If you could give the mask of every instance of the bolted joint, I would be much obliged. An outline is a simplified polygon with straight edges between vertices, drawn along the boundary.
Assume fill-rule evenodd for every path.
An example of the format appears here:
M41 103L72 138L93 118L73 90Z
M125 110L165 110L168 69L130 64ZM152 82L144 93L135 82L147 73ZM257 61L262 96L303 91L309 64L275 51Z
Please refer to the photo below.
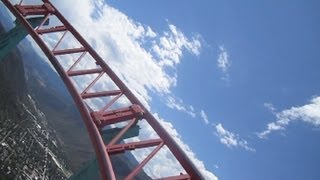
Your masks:
M102 119L103 121L103 113L102 113L98 111L96 112L91 112L91 116L93 120L97 127L99 127L101 124Z
M48 3L44 3L43 7L44 6L46 8L49 13L53 14L55 11L55 9Z
M139 119L143 118L144 112L144 110L138 105L134 104L130 106L125 108L120 108L113 110L105 112L99 111L91 112L91 117L92 117L94 122L98 128L102 128L107 125L118 123L124 121L135 118L138 119Z
M139 105L135 104L131 105L130 107L136 115L137 116L140 118L143 116L144 112L144 111Z

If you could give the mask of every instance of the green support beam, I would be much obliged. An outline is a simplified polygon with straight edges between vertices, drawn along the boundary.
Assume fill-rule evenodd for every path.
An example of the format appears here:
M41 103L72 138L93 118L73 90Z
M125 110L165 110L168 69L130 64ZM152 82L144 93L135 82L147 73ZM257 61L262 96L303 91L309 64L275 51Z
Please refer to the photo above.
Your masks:
M8 54L10 52L18 45L20 41L24 39L28 34L24 27L19 23L20 22L15 21L16 26L7 32L5 33L0 35L0 63ZM45 18L41 17L35 17L33 18L27 19L34 28L38 26L43 20ZM48 20L47 22L44 24L48 24Z
M101 179L100 177L98 163L96 158L93 160L87 165L69 178L69 180L78 180ZM102 136L104 141L106 142L110 142L114 136L118 134L121 130L123 128L111 128L113 129L108 129L103 131ZM140 127L137 125L136 125L132 127L123 135L122 140L127 139L133 137L137 137L139 134Z

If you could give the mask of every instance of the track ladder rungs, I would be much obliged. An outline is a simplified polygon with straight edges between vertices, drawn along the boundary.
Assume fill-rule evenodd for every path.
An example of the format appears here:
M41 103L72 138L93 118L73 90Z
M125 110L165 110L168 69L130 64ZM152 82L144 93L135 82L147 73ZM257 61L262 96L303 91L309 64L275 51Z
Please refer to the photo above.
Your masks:
M81 48L66 49L60 50L55 50L51 52L55 55L63 55L77 53L84 52L87 50L83 47L79 47Z
M143 115L144 111L142 109L139 105L134 104L130 106L125 108L120 108L118 109L105 112L95 111L97 112L92 112L91 115L94 121L99 128L102 128L107 125L122 122L131 119L135 118L140 119Z
M108 153L111 154L116 154L123 153L127 150L133 150L141 148L146 148L156 146L162 143L164 141L161 139L154 139L150 140L147 140L135 142L128 143L124 144L120 144L109 146L106 147Z
M114 154L122 153L129 150L134 150L140 148L148 148L156 146L148 156L144 158L138 166L131 171L125 179L128 180L135 179L136 175L143 170L143 167L161 150L163 146L166 146L183 168L186 174L182 174L161 179L169 180L204 179L198 169L179 146L157 119L147 110L136 96L130 90L94 49L59 11L49 0L41 0L45 3L41 5L22 5L21 2L17 5L13 5L12 0L1 0L2 2L26 29L35 41L40 47L53 65L71 94L79 110L87 128L96 153L100 169L101 179L105 180L110 179L116 179L116 177L112 162L109 155ZM158 135L159 139L146 140L121 144L116 144L130 127L143 118ZM110 142L106 145L101 136L101 131L104 126L126 121L130 121ZM98 80L105 73L121 91L120 93L113 90L103 89L99 92L90 92L91 87L95 85ZM93 74L100 73L97 78L90 83L81 93L73 84L71 76ZM109 96L110 94L111 100L101 110L94 111L86 104L85 99L89 98ZM81 53L80 57L76 60L72 66L66 71L59 61L58 56L68 54L77 55L73 53ZM42 38L41 34L63 32L62 36L58 41L56 45L51 50L51 42L46 38ZM70 33L80 44L75 45L80 48L67 47L61 48L60 44L62 40L68 44L68 40L63 40L65 36ZM44 17L44 20L37 29L33 28L27 20L28 16ZM113 104L123 96L133 105L128 107L111 110L109 109L118 107ZM42 27L51 15L62 23L54 27ZM73 70L81 60L86 61L85 63L96 63L97 66L90 66L94 69L79 69ZM91 58L84 58L86 53L90 54Z
M46 29L38 29L35 31L39 34L45 34L49 33L62 32L67 30L67 29L66 27L62 25L63 26L57 26Z
M74 76L83 75L94 74L103 72L104 71L100 68L94 68L96 69L82 70L76 70L70 71L68 72L68 76Z
M55 10L49 3L45 3L42 5L15 5L15 6L20 13L24 16L35 15L46 15L50 13L54 13L55 11Z
M113 96L121 94L121 90L115 90L111 91L105 91L97 92L85 93L81 95L83 99L91 98L100 97L109 96Z

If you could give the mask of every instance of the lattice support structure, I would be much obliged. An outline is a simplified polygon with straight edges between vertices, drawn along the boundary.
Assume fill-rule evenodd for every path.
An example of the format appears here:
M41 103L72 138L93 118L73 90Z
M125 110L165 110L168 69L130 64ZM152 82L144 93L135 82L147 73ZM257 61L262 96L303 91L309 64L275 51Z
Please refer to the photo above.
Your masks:
M154 156L166 145L185 171L185 173L181 173L168 177L159 177L162 179L193 179L198 180L203 178L197 169L182 150L173 139L154 117L111 69L106 63L80 34L48 0L43 0L41 5L25 5L21 2L15 5L8 0L1 0L5 5L17 19L26 29L48 58L60 76L74 100L77 107L83 119L94 147L97 158L102 179L116 179L116 177L110 157L115 154L122 153L133 150L154 147L150 154L141 161L139 165L130 172L125 179L133 179ZM157 134L159 138L143 140L136 142L119 143L123 135L134 125L142 119L146 121ZM117 135L108 143L104 142L102 138L102 132L105 127L120 122L128 122ZM102 76L107 76L115 85L116 89L105 89L102 91L93 91L94 87ZM74 78L87 75L96 75L94 79L82 90L76 87ZM60 47L67 33L71 34L81 47L63 48ZM59 58L68 55L79 55L74 61L73 65L67 69L59 62ZM89 105L88 101L95 98L110 98L110 101L106 102L100 109L95 109ZM55 33L62 33L61 37L52 48L43 36ZM26 19L31 16L40 16L44 18L43 22L36 28L33 28ZM44 26L45 21L53 17L60 21L61 24L49 28ZM81 61L90 61L96 65L93 69L76 68ZM118 107L116 104L121 97L125 97L130 104L126 107ZM83 58L87 55L91 58Z

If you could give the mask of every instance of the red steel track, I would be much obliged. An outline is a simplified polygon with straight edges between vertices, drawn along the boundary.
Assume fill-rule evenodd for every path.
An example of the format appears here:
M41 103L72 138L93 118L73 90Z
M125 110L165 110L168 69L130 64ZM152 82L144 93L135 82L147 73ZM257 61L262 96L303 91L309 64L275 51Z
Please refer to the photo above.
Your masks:
M186 173L181 173L168 177L159 177L162 179L191 179L198 180L203 178L198 170L183 151L149 111L143 105L124 83L120 79L111 69L106 63L80 34L48 0L43 0L42 4L38 5L23 5L22 1L18 4L14 5L8 0L1 0L5 5L17 19L26 29L48 58L62 79L71 95L82 117L87 129L93 145L98 160L100 172L102 179L116 179L116 177L110 157L115 154L123 153L127 151L144 148L155 147L150 154L141 161L139 165L130 172L125 179L133 179L138 174L151 158L155 156L162 147L167 146L183 168ZM146 121L153 129L158 134L159 138L119 144L121 138L129 128L142 119ZM107 126L124 121L128 121L127 125L107 144L103 140L101 134L101 130ZM94 92L90 91L92 88L102 76L107 76L116 85L117 89L105 89L102 91ZM97 75L85 89L80 91L76 88L73 78L86 75ZM81 47L77 48L59 49L59 44L64 41L64 38L67 32L71 33ZM88 105L87 100L95 98L101 98L108 97L113 99L106 103L103 108L99 110L95 110ZM67 71L60 62L58 57L66 55L74 55L81 54ZM90 61L96 64L96 67L91 69L79 69L75 70L75 66L82 60L85 55L90 55ZM43 36L49 34L59 32L63 34L53 49L48 47L48 43ZM28 22L26 18L32 16L43 16L44 20L39 27L34 29ZM123 108L110 109L120 97L124 97L128 99L131 105L127 107ZM46 28L42 25L51 17L56 17L62 25Z

